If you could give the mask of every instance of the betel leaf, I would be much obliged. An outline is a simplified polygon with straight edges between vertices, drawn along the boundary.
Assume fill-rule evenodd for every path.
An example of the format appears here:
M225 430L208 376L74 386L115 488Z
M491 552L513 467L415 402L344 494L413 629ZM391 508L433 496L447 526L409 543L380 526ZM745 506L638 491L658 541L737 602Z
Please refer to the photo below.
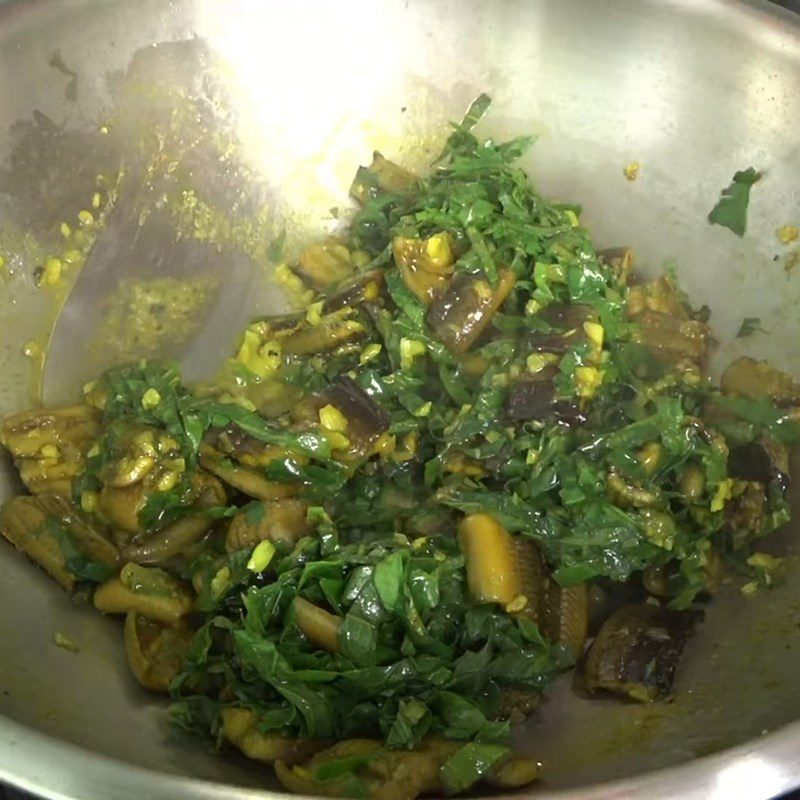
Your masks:
M314 778L319 781L324 782L336 781L348 775L357 773L361 769L372 761L385 753L384 749L375 749L362 754L326 761L318 766L314 773Z
M453 793L464 791L472 786L491 770L491 768L510 754L509 747L494 744L470 743L463 746L444 763L440 772L442 781L448 792Z
M401 595L401 587L404 575L406 558L404 553L398 551L388 555L375 566L374 577L375 586L382 603L387 610L396 612Z
M302 717L307 731L310 736L325 738L332 736L335 729L334 712L330 703L324 695L299 679L291 665L279 651L274 643L244 630L238 630L232 635L237 655L244 665L255 672L259 678L267 683L292 706L297 709Z
M217 403L209 401L197 401L190 406L191 412L199 415L203 422L204 428L215 427L224 427L232 423L259 441L285 448L291 452L311 457L326 459L330 457L331 449L329 442L321 433L313 431L290 431L278 428L256 413L232 403Z
M335 716L333 709L328 699L312 686L297 681L295 682L276 682L273 687L293 706L297 709L304 719L306 729L310 736L323 739L332 737L336 729Z
M460 124L459 127L466 130L470 130L485 116L491 105L491 97L485 93L482 93L471 103Z
M397 747L412 748L418 746L422 740L429 732L434 723L434 718L426 704L420 700L413 698L400 700L398 710L391 727L386 735L386 744L390 747Z
M483 741L503 741L508 735L510 731L510 725L507 720L500 721L496 720L490 721L476 703L467 697L453 692L441 692L438 701L437 710L441 716L445 727L444 732L447 737L458 740L469 740L477 738Z
M709 223L726 227L740 237L744 236L747 223L747 211L749 203L751 187L763 176L751 166L744 170L735 173L731 184L721 192L721 197L708 216Z
M285 483L302 483L308 486L310 495L332 496L346 484L348 476L346 468L340 463L333 461L323 464L304 464L297 460L290 458L272 461L266 466L265 475L269 480Z
M766 398L755 400L742 397L729 397L723 396L716 399L717 404L731 411L744 420L762 429L779 442L790 444L800 441L800 424L794 419L791 410L778 408L771 401Z
M757 317L747 317L744 318L736 335L737 338L743 338L751 335L756 332L763 332L763 328L761 326L761 320Z
M153 492L148 495L138 515L139 522L145 530L150 530L167 525L184 516L192 510L186 503L185 498L189 487L187 481L180 481L178 485L171 490L163 492ZM233 509L229 512L223 509L217 512L209 508L210 516L222 516L235 513Z
M345 618L339 630L339 640L341 644L343 654L347 657L357 666L369 666L375 663L377 640L377 629L375 625L353 613L348 613Z
M253 584L243 592L243 605L232 606L226 628L208 624L197 634L185 675L175 682L173 694L179 699L191 694L190 687L212 683L221 668L242 704L257 709L260 718L287 735L328 736L331 730L339 735L379 737L393 746L416 747L427 735L450 735L462 740L497 741L508 735L508 721L490 719L492 707L485 699L503 683L488 667L515 653L530 669L513 669L515 685L537 690L558 672L558 655L544 640L531 637L499 608L480 606L480 624L466 621L478 611L468 602L464 562L453 541L419 542L413 547L403 536L346 543L332 541L323 556L321 540L309 538L296 545L293 552L271 562L273 581L263 586L252 572L244 577ZM342 619L338 633L339 653L320 651L296 630L285 613L302 583L302 595ZM337 574L343 578L332 599L322 587ZM468 663L471 650L481 648L485 670ZM437 589L419 587L421 575L436 575ZM378 579L384 599L377 594L375 572L382 565ZM425 601L417 608L412 599L415 595ZM413 646L413 656L403 652ZM395 610L386 611L384 601Z
M263 521L266 510L264 502L253 501L244 506L241 510L244 512L248 525L257 525Z
M432 163L436 165L455 153L465 145L469 147L470 143L475 141L471 131L486 114L492 103L491 97L487 93L482 93L471 103L460 123L455 126L455 130L448 139L442 151Z
M425 308L412 292L407 287L400 276L399 272L393 271L386 275L386 284L388 292L397 306L408 318L414 326L420 329L424 328L425 314Z
M210 735L213 740L217 738L221 722L221 712L224 704L220 701L201 695L197 695L174 702L171 707L170 713L173 724L190 733L201 736Z
M106 564L92 560L80 550L71 532L55 518L50 518L46 524L46 531L55 539L64 558L65 567L77 580L92 583L102 583L110 578L115 572L114 568Z
M441 600L441 590L439 578L440 572L438 568L431 571L427 571L419 568L411 568L408 584L412 601L417 609L421 611L427 611L436 608Z
M466 232L472 245L472 249L477 259L478 263L485 274L491 286L496 287L499 281L499 274L497 264L490 250L484 237L478 229L472 226L467 226Z

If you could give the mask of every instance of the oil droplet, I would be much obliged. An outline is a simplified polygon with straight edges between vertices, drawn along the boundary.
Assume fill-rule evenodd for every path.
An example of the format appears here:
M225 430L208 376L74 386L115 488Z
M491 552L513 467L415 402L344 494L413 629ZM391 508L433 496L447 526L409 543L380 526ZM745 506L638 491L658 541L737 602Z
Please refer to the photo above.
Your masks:
M26 357L35 358L39 358L42 356L43 352L40 344L34 341L28 341L23 347L23 353Z

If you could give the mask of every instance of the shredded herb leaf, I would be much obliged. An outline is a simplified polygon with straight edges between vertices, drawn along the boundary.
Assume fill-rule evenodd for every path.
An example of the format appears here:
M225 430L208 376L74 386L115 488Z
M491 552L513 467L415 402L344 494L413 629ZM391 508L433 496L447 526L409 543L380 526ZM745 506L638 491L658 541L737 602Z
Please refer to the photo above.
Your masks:
M442 767L442 775L444 783L449 792L454 793L460 792L470 788L497 763L509 754L509 748L499 745L475 743L464 744L453 756L452 755Z
M709 223L720 225L729 229L739 237L743 237L746 231L748 208L751 188L763 175L752 167L743 170L735 173L731 184L721 192L721 197L708 216Z
M744 318L736 335L739 338L747 337L756 332L763 332L760 318L754 317L748 317Z
M229 621L221 632L215 617L196 635L194 653L174 685L174 698L191 702L180 711L190 728L194 693L187 688L225 680L245 704L256 704L262 713L262 731L327 738L339 732L384 738L391 747L414 748L428 734L439 733L463 740L495 741L508 733L507 723L491 721L503 687L511 685L538 693L569 663L569 655L529 631L525 624L490 606L475 606L467 596L464 561L453 542L412 547L400 538L354 544L341 544L335 531L324 546L319 540L307 541L301 553L273 559L274 573L267 583L250 573L236 595L228 593L224 601ZM339 653L328 653L315 647L304 635L289 610L298 596L340 618ZM480 669L471 663L480 652ZM198 704L198 713L206 716L206 707Z

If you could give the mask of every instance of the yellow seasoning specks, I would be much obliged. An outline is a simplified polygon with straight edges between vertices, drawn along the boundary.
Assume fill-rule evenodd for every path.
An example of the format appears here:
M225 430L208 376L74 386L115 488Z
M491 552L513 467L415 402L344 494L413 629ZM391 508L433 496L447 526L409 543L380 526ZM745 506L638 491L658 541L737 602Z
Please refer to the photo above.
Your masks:
M62 274L62 263L60 259L53 257L48 257L45 262L42 273L41 280L42 285L55 285L60 281Z
M76 642L75 642L64 634L59 631L56 631L53 636L53 641L56 646L67 651L75 653L79 652L79 648Z
M520 594L511 601L505 608L506 612L510 614L519 613L525 610L528 604L528 600L526 596Z
M638 177L641 167L641 162L635 161L626 165L623 169L623 173L626 180L631 181L635 181Z

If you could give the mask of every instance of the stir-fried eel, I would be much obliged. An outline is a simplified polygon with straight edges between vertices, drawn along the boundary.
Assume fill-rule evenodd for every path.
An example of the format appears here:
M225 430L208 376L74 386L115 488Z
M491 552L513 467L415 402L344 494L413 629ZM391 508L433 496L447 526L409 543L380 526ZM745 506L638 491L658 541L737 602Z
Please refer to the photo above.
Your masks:
M672 691L682 652L702 616L697 609L726 584L752 596L780 579L781 560L759 548L761 540L789 519L790 447L800 438L799 383L767 363L741 357L725 370L718 388L704 372L713 341L705 315L693 311L673 277L639 282L629 248L596 252L574 206L544 199L515 164L529 140L481 141L472 131L490 102L478 97L428 174L418 177L377 153L352 184L355 212L334 238L311 243L281 269L303 296L296 311L251 321L216 379L188 387L173 363L124 364L98 376L75 407L22 411L3 420L0 435L28 491L0 507L0 534L61 585L123 621L125 652L134 677L145 689L170 694L172 719L182 728L272 767L284 787L306 795L411 800L419 795L526 786L548 767L512 748L512 727L534 713L556 676L576 666L589 693L655 703Z

